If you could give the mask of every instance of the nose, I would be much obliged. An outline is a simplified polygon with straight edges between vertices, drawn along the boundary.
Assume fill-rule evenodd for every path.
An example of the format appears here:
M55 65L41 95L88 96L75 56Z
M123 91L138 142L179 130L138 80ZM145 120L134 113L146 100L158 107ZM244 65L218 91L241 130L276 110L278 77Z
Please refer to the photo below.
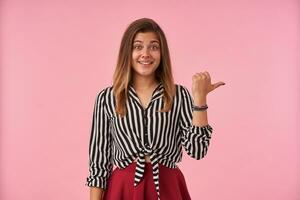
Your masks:
M147 54L143 54L141 57L144 59L151 57Z
M150 56L149 50L146 48L142 51L142 53L141 57L144 58L149 58Z

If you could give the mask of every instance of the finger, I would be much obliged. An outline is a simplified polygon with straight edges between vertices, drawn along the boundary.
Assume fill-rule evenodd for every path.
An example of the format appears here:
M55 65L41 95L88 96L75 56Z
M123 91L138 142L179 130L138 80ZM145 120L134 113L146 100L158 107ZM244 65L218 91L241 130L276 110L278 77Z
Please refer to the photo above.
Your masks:
M206 71L204 72L209 79L211 79L209 72Z
M194 74L193 77L193 81L194 81L198 80L199 76L198 74Z
M204 75L206 79L210 79L210 76L208 72L206 71L202 73L204 74L202 75Z
M201 73L196 73L198 78L201 79L203 79L204 78L202 73L200 72Z
M213 83L214 89L220 86L225 85L225 83L223 82L219 82L214 84Z
M207 79L207 77L205 73L201 73L201 78L203 79Z

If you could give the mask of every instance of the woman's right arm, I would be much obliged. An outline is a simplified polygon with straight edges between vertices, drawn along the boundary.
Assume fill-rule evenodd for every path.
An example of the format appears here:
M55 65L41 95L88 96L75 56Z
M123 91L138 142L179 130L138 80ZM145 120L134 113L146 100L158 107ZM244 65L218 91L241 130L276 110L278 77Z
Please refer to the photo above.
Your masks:
M104 193L108 186L108 180L111 174L113 169L112 154L112 147L111 149L112 141L112 137L110 131L110 126L109 119L107 115L105 99L106 99L106 91L104 88L97 96L95 102L93 114L92 127L89 146L89 170L90 174L87 178L87 182L86 185L90 187L90 200L101 200Z
M96 187L90 187L90 200L102 200L104 194L104 190L102 188Z

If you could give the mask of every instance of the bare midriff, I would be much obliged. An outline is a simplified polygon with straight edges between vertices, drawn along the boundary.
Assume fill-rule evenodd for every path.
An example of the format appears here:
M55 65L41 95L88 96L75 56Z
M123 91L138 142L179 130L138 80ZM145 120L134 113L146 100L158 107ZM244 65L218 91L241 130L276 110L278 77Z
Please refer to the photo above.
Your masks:
M151 156L145 156L145 157L146 162L150 162L149 163L151 162L150 157ZM133 161L136 162L137 162L137 158Z

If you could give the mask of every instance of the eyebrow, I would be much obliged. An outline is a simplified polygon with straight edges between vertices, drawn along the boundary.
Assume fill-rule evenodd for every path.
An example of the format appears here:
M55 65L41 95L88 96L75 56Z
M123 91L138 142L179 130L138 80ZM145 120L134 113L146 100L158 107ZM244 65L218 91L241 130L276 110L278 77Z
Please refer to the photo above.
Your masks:
M155 40L153 40L149 43L159 43L159 41ZM134 43L138 42L143 43L143 42L139 40L135 40Z

